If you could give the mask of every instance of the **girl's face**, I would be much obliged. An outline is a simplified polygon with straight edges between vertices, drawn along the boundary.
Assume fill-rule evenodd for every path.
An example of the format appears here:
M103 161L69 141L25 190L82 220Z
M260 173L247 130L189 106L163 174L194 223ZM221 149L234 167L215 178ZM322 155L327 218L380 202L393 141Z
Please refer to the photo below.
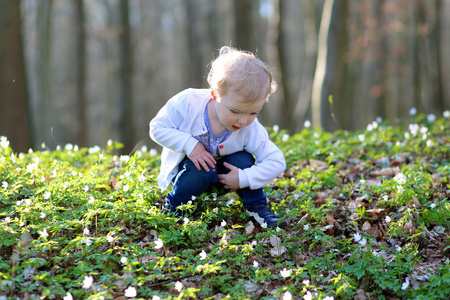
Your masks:
M212 93L215 107L216 114L219 121L222 125L232 132L236 131L252 123L255 119L257 115L261 110L265 102L265 99L251 103L247 103L243 101L241 97L231 92L229 92L224 95L220 97Z

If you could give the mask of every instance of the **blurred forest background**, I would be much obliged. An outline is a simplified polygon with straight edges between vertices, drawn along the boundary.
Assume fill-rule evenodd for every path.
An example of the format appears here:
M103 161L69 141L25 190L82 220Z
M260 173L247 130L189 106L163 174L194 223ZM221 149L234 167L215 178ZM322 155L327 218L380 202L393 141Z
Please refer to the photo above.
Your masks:
M254 52L272 68L279 87L259 117L265 126L277 125L293 133L302 129L306 120L329 131L340 129L361 129L378 117L392 121L399 119L408 121L410 109L414 107L420 113L440 115L450 106L450 1L443 0L123 0L0 0L0 135L8 136L14 151L27 151L30 146L38 150L43 142L50 148L69 143L85 146L105 146L108 138L125 143L125 153L141 143L152 147L148 134L148 123L171 96L188 87L206 87L207 67L221 46L228 45Z

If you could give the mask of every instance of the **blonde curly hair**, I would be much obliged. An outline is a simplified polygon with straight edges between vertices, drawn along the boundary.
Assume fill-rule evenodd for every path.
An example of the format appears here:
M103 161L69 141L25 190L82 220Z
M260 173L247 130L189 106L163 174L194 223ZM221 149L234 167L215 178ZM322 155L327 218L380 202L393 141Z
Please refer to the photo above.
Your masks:
M211 89L220 97L230 92L241 97L243 101L250 103L264 99L266 102L272 92L275 92L277 85L270 72L268 66L253 54L253 53L236 49L228 46L225 46L220 49L218 57L212 61L210 70L207 79Z

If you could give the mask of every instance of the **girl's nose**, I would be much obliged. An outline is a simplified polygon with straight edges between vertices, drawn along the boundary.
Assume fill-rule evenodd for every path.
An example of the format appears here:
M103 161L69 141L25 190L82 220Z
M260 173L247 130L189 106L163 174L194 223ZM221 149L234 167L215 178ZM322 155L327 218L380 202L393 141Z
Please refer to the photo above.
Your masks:
M240 118L238 122L239 122L240 125L246 125L248 121L247 118L243 117L241 118Z

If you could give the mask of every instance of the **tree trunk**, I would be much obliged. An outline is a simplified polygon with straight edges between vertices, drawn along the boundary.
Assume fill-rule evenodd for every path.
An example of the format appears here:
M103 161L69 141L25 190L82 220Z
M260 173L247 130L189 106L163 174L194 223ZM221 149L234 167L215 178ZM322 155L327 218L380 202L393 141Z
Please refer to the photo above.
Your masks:
M185 2L187 13L187 31L188 41L187 39L188 44L187 53L188 51L187 59L187 75L189 87L193 87L197 88L201 87L202 83L202 78L204 75L203 71L204 69L202 57L202 44L203 40L202 31L199 27L199 23L201 19L199 15L200 13L200 9L197 5L196 0L188 0Z
M234 0L235 29L235 41L234 46L240 49L251 51L255 51L254 47L253 38L253 19L252 10L253 0Z
M317 60L312 92L311 99L312 104L311 109L313 126L321 126L326 130L331 130L338 126L334 117L334 113L330 108L331 102L329 101L333 94L333 80L336 74L336 67L342 63L339 53L341 53L340 46L342 47L342 43L339 43L339 24L343 22L338 18L340 10L345 3L345 0L325 0L322 13L322 18L319 32Z
M30 148L32 144L29 125L25 70L24 61L24 55L21 30L21 24L20 1L0 0L0 39L2 42L0 49L0 135L4 135L9 139L11 147L17 152L24 152Z
M77 58L75 61L76 71L76 90L77 108L77 119L78 123L77 134L78 145L83 146L87 146L87 137L88 133L87 114L86 79L86 36L84 28L85 21L84 2L79 0L72 0L75 8L76 35L75 37L77 46L76 53Z
M37 113L35 114L37 127L36 137L37 139L37 143L44 142L48 145L52 144L50 115L52 115L51 98L50 66L51 48L51 13L53 4L53 0L46 1L40 1L38 5L37 24L37 45L36 72L35 76L36 80L36 109Z
M124 153L129 153L134 149L135 137L135 133L133 121L133 89L132 85L133 67L133 52L131 46L131 36L129 20L129 4L127 0L120 0L120 7L121 31L119 39L120 43L120 95L121 113L119 125L120 135L120 140L124 145Z
M297 120L306 121L308 112L311 102L311 93L312 89L315 65L317 58L317 44L314 5L315 4L307 0L302 2L303 10L304 11L302 21L305 30L305 40L304 44L305 50L305 63L302 71L300 87L297 101L293 111L293 120ZM290 125L291 131L294 132L301 130L304 122L299 123L294 121Z

